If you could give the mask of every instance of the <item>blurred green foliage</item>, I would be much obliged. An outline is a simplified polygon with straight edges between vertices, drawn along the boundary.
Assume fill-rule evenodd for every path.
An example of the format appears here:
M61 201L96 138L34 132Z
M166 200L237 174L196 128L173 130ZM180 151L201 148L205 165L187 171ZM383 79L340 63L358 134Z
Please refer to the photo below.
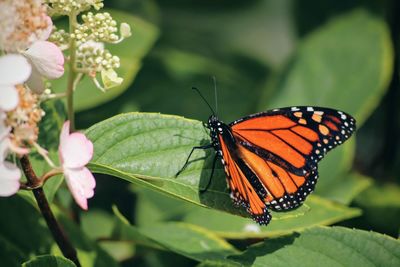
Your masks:
M400 266L400 243L398 239L400 227L400 144L397 140L400 133L400 102L398 57L400 26L400 3L396 1L353 0L349 1L241 0L195 1L116 0L104 2L118 21L130 21L133 35L125 45L111 48L121 59L124 84L102 95L87 80L76 96L78 128L84 129L95 145L95 154L89 168L97 173L96 195L89 202L90 210L86 213L70 209L71 204L61 187L54 199L53 206L70 236L85 266L300 266L341 264L346 266L369 265ZM273 213L274 219L268 227L259 227L249 219L244 211L233 207L227 191L223 172L219 163L210 187L204 195L198 192L207 184L212 160L212 151L196 151L191 164L178 178L173 177L184 162L192 146L208 143L209 138L200 121L206 121L211 112L202 100L190 88L195 85L214 106L213 75L217 79L219 117L226 122L266 109L291 105L317 105L342 109L356 117L359 129L349 142L327 155L320 165L320 177L315 194L310 196L303 207L288 213ZM7 216L0 219L0 244L2 260L8 266L17 266L36 255L59 254L35 207L29 194L22 193L23 198L0 199L0 207ZM44 121L41 127L51 134L42 138L57 139L59 126ZM56 102L45 107L51 116L65 118ZM46 187L51 199L61 184L62 177ZM170 114L175 116L141 113L136 111ZM56 257L46 256L44 260L59 261ZM55 86L61 89L64 82L60 80ZM337 224L341 227L320 227ZM350 228L377 231L375 233ZM34 168L44 168L38 163Z

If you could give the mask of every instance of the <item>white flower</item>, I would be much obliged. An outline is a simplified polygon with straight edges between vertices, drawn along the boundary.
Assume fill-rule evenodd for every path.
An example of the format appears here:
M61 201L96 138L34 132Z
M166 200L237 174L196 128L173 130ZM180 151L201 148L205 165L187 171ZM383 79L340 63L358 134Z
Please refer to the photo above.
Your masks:
M19 100L18 93L15 87L17 84L21 84L27 80L31 74L31 66L28 62L23 56L14 54L11 54L0 57L0 111L9 111L14 109L17 107Z
M0 49L13 53L22 51L28 48L33 43L38 40L46 40L51 32L51 21L46 12L46 7L41 0L2 0L0 3Z
M60 136L59 155L63 170L64 175L69 189L78 205L83 209L88 210L87 199L92 197L94 194L94 190L96 182L91 172L85 166L91 159L93 155L93 145L91 141L87 139L85 135L79 132L69 133L70 124L67 120L63 126Z
M8 137L11 128L5 126L4 121L6 115L0 110L0 196L4 197L14 195L19 189L20 184L19 180L21 176L21 173L17 166L5 160L8 154L10 146L10 141Z

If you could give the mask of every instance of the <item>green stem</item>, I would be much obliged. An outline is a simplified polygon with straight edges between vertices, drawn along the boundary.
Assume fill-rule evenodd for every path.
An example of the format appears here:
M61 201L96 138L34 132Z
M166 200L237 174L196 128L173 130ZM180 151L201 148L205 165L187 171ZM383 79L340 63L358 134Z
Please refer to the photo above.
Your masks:
M70 54L69 63L69 72L67 92L66 91L67 97L67 102L68 118L70 122L70 130L72 133L75 129L75 123L73 101L73 97L75 82L76 70L75 70L76 48L76 42L75 38L70 38L69 47ZM74 34L77 23L77 16L74 12L69 15L69 30L70 34Z

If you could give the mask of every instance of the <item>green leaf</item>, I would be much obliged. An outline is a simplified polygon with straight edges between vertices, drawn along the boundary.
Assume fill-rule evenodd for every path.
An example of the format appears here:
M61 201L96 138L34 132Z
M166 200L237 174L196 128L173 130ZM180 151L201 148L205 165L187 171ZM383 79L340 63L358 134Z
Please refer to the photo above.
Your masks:
M128 240L135 243L135 244L151 248L163 250L164 249L161 245L150 239L138 231L140 230L136 227L131 225L127 219L123 216L116 206L113 206L113 213L114 211L116 221L114 230L113 231L113 238L119 240Z
M297 231L302 231L313 226L322 225L327 225L355 217L360 215L360 210L347 207L312 195L308 197L306 204L309 206L308 211L304 212L304 216L293 216L289 217L286 213L273 213L273 218L271 223L266 227L259 225L250 220L208 209L200 208L194 209L185 216L184 221L190 223L204 227L215 232L220 236L227 238L237 239L258 238L274 237L288 234Z
M130 113L117 116L97 124L87 130L87 135L94 145L94 155L89 167L92 171L111 175L122 178L135 184L147 187L202 206L207 206L243 215L247 214L244 210L234 207L227 191L224 174L220 166L216 171L207 192L200 194L199 189L204 187L209 181L212 162L211 151L198 150L194 154L188 167L178 177L174 176L182 167L192 147L209 142L207 133L200 122L186 119L177 116L143 113Z
M166 223L154 225L147 227L139 228L139 232L163 246L169 250L192 259L200 261L207 260L220 260L225 258L226 256L234 254L237 252L231 245L211 232L201 227L185 223L179 223L169 222L171 223Z
M39 256L22 264L22 267L50 267L48 266L55 267L75 267L76 265L71 261L70 260L60 256L46 255L42 255L44 256Z
M31 255L47 253L52 243L52 238L39 213L32 205L22 198L17 195L9 198L0 198L0 211L4 215L0 217L0 253L1 263L5 266L20 266L21 263L29 259Z
M105 240L101 240L103 241L99 241L99 243L100 247L113 257L116 261L120 262L128 259L134 256L135 250L135 245L130 241L123 241Z
M400 188L397 184L388 183L382 185L374 184L357 196L354 201L355 205L363 209L363 215L360 219L361 224L380 232L392 235L397 237L400 224Z
M144 113L129 113L117 116L97 124L86 131L87 135L92 141L94 145L94 156L89 166L92 171L111 175L122 178L135 184L179 198L204 207L210 207L244 216L248 216L244 210L233 206L226 187L225 176L219 164L207 192L200 194L199 192L208 182L211 170L212 160L211 151L196 151L186 169L178 177L174 176L182 167L192 147L209 142L207 133L200 122L185 119L181 117ZM304 214L307 210L306 206L297 210L286 213L274 213L274 218L296 216ZM357 213L348 216L354 217Z
M316 189L316 194L320 194L324 196L324 197L342 204L349 205L353 200L359 194L366 189L372 185L372 179L357 173L342 173L335 177L336 179L335 183L332 182L330 189L326 186L320 190ZM328 183L322 183L322 182L318 185L325 185Z
M217 234L226 238L242 239L251 238L262 238L279 236L306 229L316 225L327 225L355 217L360 215L360 210L347 207L313 195L308 198L305 205L294 211L290 212L273 212L273 221L266 227L257 225L251 219L235 216L214 210L202 208L186 202L186 203L151 190L143 189L135 189L138 195L135 221L141 226L151 225L165 221L182 221L203 227Z
M274 239L269 239L261 243L249 247L242 255L229 257L233 260L245 266L320 266L400 266L400 241L377 233L358 230L352 230L341 227L316 227L305 231L300 234L294 234L290 236Z
M280 77L276 89L277 95L272 101L267 102L269 107L274 107L304 105L314 105L330 107L344 110L356 118L358 126L361 126L377 105L385 92L390 81L393 68L393 50L388 27L383 19L362 10L357 10L335 18L312 33L302 40L292 60Z
M100 210L92 209L88 212L82 213L80 220L81 220L81 228L89 238L93 239L106 238L110 238L114 224L114 220L112 216L104 211Z
M156 191L150 190L144 187L136 187L134 190L137 196L137 203L135 211L135 222L139 227L148 224L164 221L178 221L182 219L184 215L194 208L196 208L196 205L185 201L178 200L177 198L169 197Z
M125 241L127 239L143 245L149 244L149 241L161 247L192 259L200 261L207 260L221 260L230 255L237 253L236 249L224 240L220 238L213 233L201 227L185 223L176 222L172 222L156 224L152 224L138 228L129 224L126 219L119 212L115 207L114 211L121 222L127 228L135 234L125 237ZM146 242L142 242L144 238L148 240ZM151 243L149 247L155 247Z
M86 267L119 267L118 263L108 254L96 243L92 240L81 230L79 226L74 223L71 219L66 217L63 213L54 206L52 206L53 211L55 214L58 220L62 225L66 233L71 240L77 250L79 259L82 265ZM58 248L59 247L54 246L52 252L56 254L61 255L61 253Z
M113 10L104 10L110 13L115 20L120 23L125 22L129 24L133 31L133 35L122 42L118 44L112 44L105 46L113 54L120 58L121 67L117 70L118 76L124 79L123 83L119 86L113 88L103 93L95 86L91 80L86 77L79 83L77 89L74 94L74 111L80 111L90 109L106 102L120 95L130 86L141 66L141 61L153 45L158 36L158 29L153 25L137 17L121 11ZM67 68L62 78L52 81L52 86L55 92L66 92L67 79L69 72Z
M225 260L217 261L211 261L207 260L198 264L196 267L235 267L240 266L240 265L234 262L229 261Z

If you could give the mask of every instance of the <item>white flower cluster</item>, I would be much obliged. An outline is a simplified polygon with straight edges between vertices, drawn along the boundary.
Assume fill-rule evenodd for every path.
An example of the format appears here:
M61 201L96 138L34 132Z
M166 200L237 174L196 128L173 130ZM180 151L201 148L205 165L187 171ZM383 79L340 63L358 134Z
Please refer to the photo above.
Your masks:
M103 70L114 69L120 67L120 61L119 57L112 55L108 50L104 49L103 43L96 42L92 41L89 41L79 46L76 54L77 68L78 71L85 72L90 76L95 78L96 72L100 72Z
M51 42L52 42L62 49L63 50L67 48L68 48L70 36L68 32L67 32L63 29L57 29L54 25L53 30L53 31L51 35L48 40Z
M97 10L103 8L104 4L103 5L103 0L46 0L45 2L49 7L48 11L49 15L53 16L54 15L68 15L72 13L78 14L79 13L88 10L92 7Z
M46 7L42 5L41 0L2 0L0 3L0 49L9 52L19 52L26 49L37 40L42 40L47 38L51 31L51 27L52 23L50 18L46 15Z
M74 33L74 37L75 37L78 44L86 42L90 40L97 42L106 42L113 43L119 41L119 36L116 34L118 30L117 26L117 22L112 18L110 14L106 12L102 13L93 14L92 12L88 12L87 14L82 16L83 23L78 25Z

